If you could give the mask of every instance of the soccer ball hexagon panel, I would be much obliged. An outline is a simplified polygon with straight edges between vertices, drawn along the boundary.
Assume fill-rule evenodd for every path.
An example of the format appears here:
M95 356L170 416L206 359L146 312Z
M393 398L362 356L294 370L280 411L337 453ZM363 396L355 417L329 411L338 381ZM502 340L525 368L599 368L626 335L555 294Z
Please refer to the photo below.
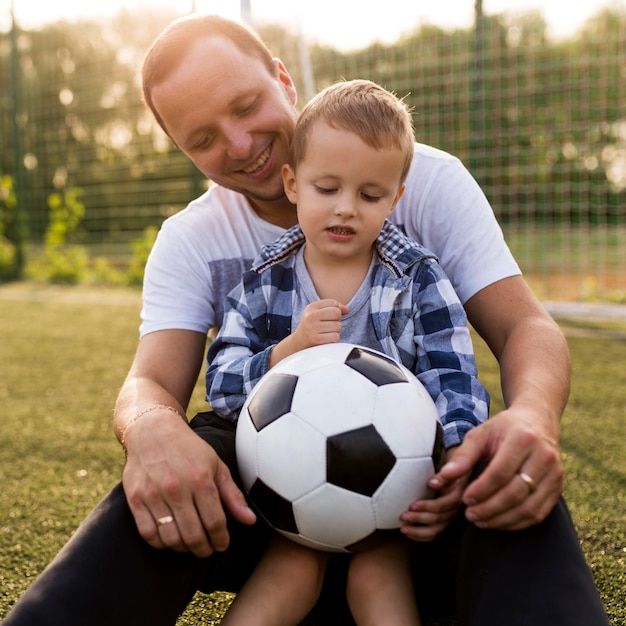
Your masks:
M435 471L441 449L441 428L434 403L421 384L409 370L377 351L350 344L339 343L313 347L286 358L269 371L254 388L240 414L236 436L236 449L240 473L246 490L259 513L279 532L303 544L330 551L348 552L367 543L378 533L400 527L399 516L413 500L432 496L426 484Z

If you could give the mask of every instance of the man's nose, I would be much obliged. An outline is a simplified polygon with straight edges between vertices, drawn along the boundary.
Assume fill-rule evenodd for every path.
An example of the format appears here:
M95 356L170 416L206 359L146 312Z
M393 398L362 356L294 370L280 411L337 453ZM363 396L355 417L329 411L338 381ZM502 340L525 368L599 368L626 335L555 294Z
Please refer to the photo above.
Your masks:
M227 146L227 153L230 158L236 160L243 160L249 158L253 142L252 135L245 129L239 125L234 124L225 129L224 134Z

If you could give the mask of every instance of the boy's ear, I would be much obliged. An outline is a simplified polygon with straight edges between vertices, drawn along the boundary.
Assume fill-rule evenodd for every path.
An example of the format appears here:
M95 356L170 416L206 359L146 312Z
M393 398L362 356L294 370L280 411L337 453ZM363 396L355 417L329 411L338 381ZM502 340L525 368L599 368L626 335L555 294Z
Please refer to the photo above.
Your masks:
M402 196L405 190L406 185L402 184L398 191L390 208L389 213L390 214L395 208L398 202Z
M283 182L285 193L290 202L295 205L297 202L296 179L294 169L288 164L283 164L281 172L282 172Z
M278 79L282 87L285 91L291 102L295 107L297 101L297 91L294 83L283 62L278 57L273 58L276 69Z

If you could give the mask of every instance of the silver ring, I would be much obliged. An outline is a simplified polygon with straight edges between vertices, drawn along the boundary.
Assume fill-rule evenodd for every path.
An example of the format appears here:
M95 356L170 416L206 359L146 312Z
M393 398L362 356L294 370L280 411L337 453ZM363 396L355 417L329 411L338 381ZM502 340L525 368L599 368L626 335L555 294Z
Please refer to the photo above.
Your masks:
M156 519L157 526L161 526L169 524L174 522L174 517L171 515L167 515Z
M518 474L524 482L528 488L530 494L534 494L537 490L537 486L535 482L530 475L524 472L520 471Z

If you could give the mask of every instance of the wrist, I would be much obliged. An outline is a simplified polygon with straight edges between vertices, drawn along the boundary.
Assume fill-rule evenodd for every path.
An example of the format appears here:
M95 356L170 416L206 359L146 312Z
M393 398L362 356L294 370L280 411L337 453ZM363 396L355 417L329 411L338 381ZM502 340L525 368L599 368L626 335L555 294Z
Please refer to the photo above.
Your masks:
M187 419L179 410L172 406L163 404L154 404L145 408L133 416L121 427L119 435L119 440L126 455L128 454L126 443L127 433L130 427L137 423L142 418L146 415L153 412L158 411L174 413L175 414L182 419Z
M270 354L269 367L273 367L285 358L298 351L301 349L297 347L297 341L294 335L292 334L283 339L273 347Z

